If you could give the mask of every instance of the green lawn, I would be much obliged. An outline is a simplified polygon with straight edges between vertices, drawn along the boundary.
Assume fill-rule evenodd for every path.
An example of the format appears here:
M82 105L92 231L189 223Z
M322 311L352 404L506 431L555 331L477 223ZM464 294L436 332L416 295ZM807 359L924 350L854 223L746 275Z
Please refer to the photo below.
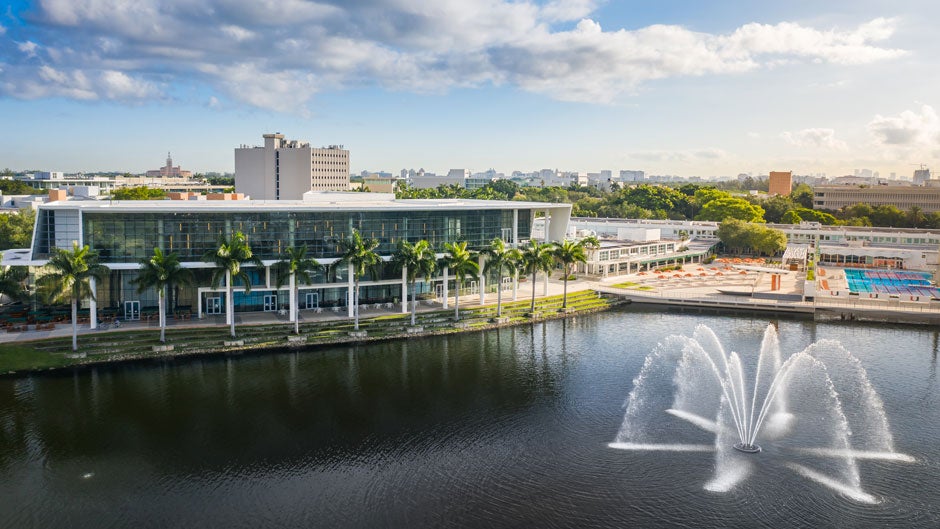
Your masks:
M0 345L0 373L45 369L77 365L176 355L209 354L230 351L288 347L287 336L294 330L292 325L279 323L262 325L243 325L237 327L237 338L244 341L244 347L225 347L222 342L230 339L228 326L168 328L166 344L175 346L172 353L154 353L151 346L159 345L159 331L155 329L139 329L81 334L78 339L79 352L85 354L86 358L76 359L65 356L71 352L71 336L51 338ZM354 324L349 320L300 323L301 334L307 338L306 345L341 343L352 340L347 334ZM369 333L368 339L406 336L404 328L410 324L410 314L387 314L381 316L360 319L361 328ZM452 321L453 311L449 309L418 313L415 323L429 333L463 332ZM606 309L611 305L610 301L591 291L569 293L568 306L573 312L587 312ZM491 318L495 317L496 309L494 305L461 309L461 320L471 329L480 329L492 324ZM528 301L503 303L503 314L512 323L524 323L532 320L526 317L530 306ZM545 317L557 317L563 301L560 295L537 299L535 311Z

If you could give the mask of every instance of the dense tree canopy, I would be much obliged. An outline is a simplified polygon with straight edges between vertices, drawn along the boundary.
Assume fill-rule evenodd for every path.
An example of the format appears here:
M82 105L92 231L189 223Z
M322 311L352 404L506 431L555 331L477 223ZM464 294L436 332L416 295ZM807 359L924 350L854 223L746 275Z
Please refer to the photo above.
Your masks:
M736 219L748 222L763 222L764 209L759 206L752 204L746 200L741 198L728 197L726 198L719 198L706 203L696 217L696 220L715 221L721 222L727 219Z
M36 216L34 210L29 209L25 210L20 210L15 213L9 214L0 214L0 250L4 250L14 248L26 248L30 246Z
M113 200L159 200L165 198L166 194L164 190L142 186L137 187L130 187L118 188L111 191L110 195Z
M778 223L819 222L826 225L905 227L940 229L940 213L927 213L919 209L904 211L892 206L876 206L857 204L835 212L813 209L813 189L805 184L798 184L789 196L758 194L745 194L745 190L766 189L766 180L749 178L738 181L720 182L707 184L685 183L675 186L652 184L613 186L607 192L591 187L522 187L510 180L496 180L478 189L469 190L455 185L441 186L435 189L417 189L401 186L396 193L399 198L461 198L533 201L572 204L572 215L579 217L593 217L686 220L690 219L720 221L729 218L758 222Z
M716 233L723 245L734 254L746 251L752 251L767 255L773 255L785 249L786 245L786 235L780 230L769 228L760 224L752 223L734 219L722 221Z
M42 195L48 192L45 190L35 188L21 181L0 179L0 194L9 195Z

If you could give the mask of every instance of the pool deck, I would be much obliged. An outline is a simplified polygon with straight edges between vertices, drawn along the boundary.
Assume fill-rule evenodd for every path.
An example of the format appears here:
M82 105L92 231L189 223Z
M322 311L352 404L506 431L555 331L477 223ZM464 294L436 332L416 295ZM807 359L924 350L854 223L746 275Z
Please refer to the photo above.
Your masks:
M592 288L604 293L628 298L632 303L666 306L696 310L721 310L764 313L802 315L820 321L854 321L915 324L940 324L940 302L927 299L893 296L868 297L850 294L843 269L823 266L817 282L819 289L809 301L804 299L803 273L779 270L781 284L779 290L771 290L771 273L724 265L694 265L685 265L681 272L635 274L610 278L594 283Z

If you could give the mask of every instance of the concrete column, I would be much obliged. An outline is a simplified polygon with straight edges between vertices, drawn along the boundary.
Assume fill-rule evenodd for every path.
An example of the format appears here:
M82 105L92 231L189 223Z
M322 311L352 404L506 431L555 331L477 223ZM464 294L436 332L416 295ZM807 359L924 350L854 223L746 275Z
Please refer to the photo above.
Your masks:
M519 242L518 237L519 213L518 209L514 209L513 212L512 243L513 247L517 247Z
M401 313L405 314L409 312L408 305L409 297L407 275L407 267L403 267L402 272L402 280L401 284L402 296Z
M518 288L518 274L519 274L518 270L514 270L513 275L513 283L512 300L517 302Z
M443 296L443 309L449 309L448 299L449 291L448 292L449 272L449 267L445 266L443 269L443 286L442 290Z
M550 239L550 228L551 224L550 221L549 210L543 210L544 218L544 226L545 226L543 242L548 242Z
M202 307L202 291L201 293L197 287L197 316L200 320L204 318Z
M355 296L354 271L354 267L350 262L348 265L348 293L347 297L348 313L348 318L353 318L355 314L354 311L356 303Z
M479 275L478 288L479 286L479 302L481 306L485 304L485 272L484 274L485 257L481 255L478 258L478 263L480 272Z
M89 280L90 289L93 297L89 301L89 305L90 319L89 321L90 329L97 329L97 310L96 293L96 277L90 277Z
M290 306L289 317L289 321L293 323L296 321L298 314L298 310L299 300L293 299L295 290L295 280L296 282L295 274L290 274L289 281L289 286L290 292L289 296L290 300L289 302ZM298 296L299 299L299 293Z

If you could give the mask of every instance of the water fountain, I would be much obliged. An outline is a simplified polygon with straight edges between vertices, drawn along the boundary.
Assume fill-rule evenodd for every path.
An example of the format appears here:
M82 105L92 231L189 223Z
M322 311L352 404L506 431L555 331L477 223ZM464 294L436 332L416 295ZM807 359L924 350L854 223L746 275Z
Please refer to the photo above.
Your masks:
M704 486L708 491L721 492L730 490L754 471L753 458L763 451L785 462L785 467L859 502L876 503L878 498L862 490L858 460L913 461L912 457L896 452L884 408L861 363L838 342L822 340L782 361L778 336L773 325L766 328L755 368L748 374L740 355L726 351L712 330L700 324L691 336L670 336L647 357L628 398L624 421L611 447L625 450L692 451L714 451L716 459L715 476ZM715 436L710 444L675 443L676 439L705 436ZM686 422L668 421L663 412ZM687 422L706 433L688 429Z

